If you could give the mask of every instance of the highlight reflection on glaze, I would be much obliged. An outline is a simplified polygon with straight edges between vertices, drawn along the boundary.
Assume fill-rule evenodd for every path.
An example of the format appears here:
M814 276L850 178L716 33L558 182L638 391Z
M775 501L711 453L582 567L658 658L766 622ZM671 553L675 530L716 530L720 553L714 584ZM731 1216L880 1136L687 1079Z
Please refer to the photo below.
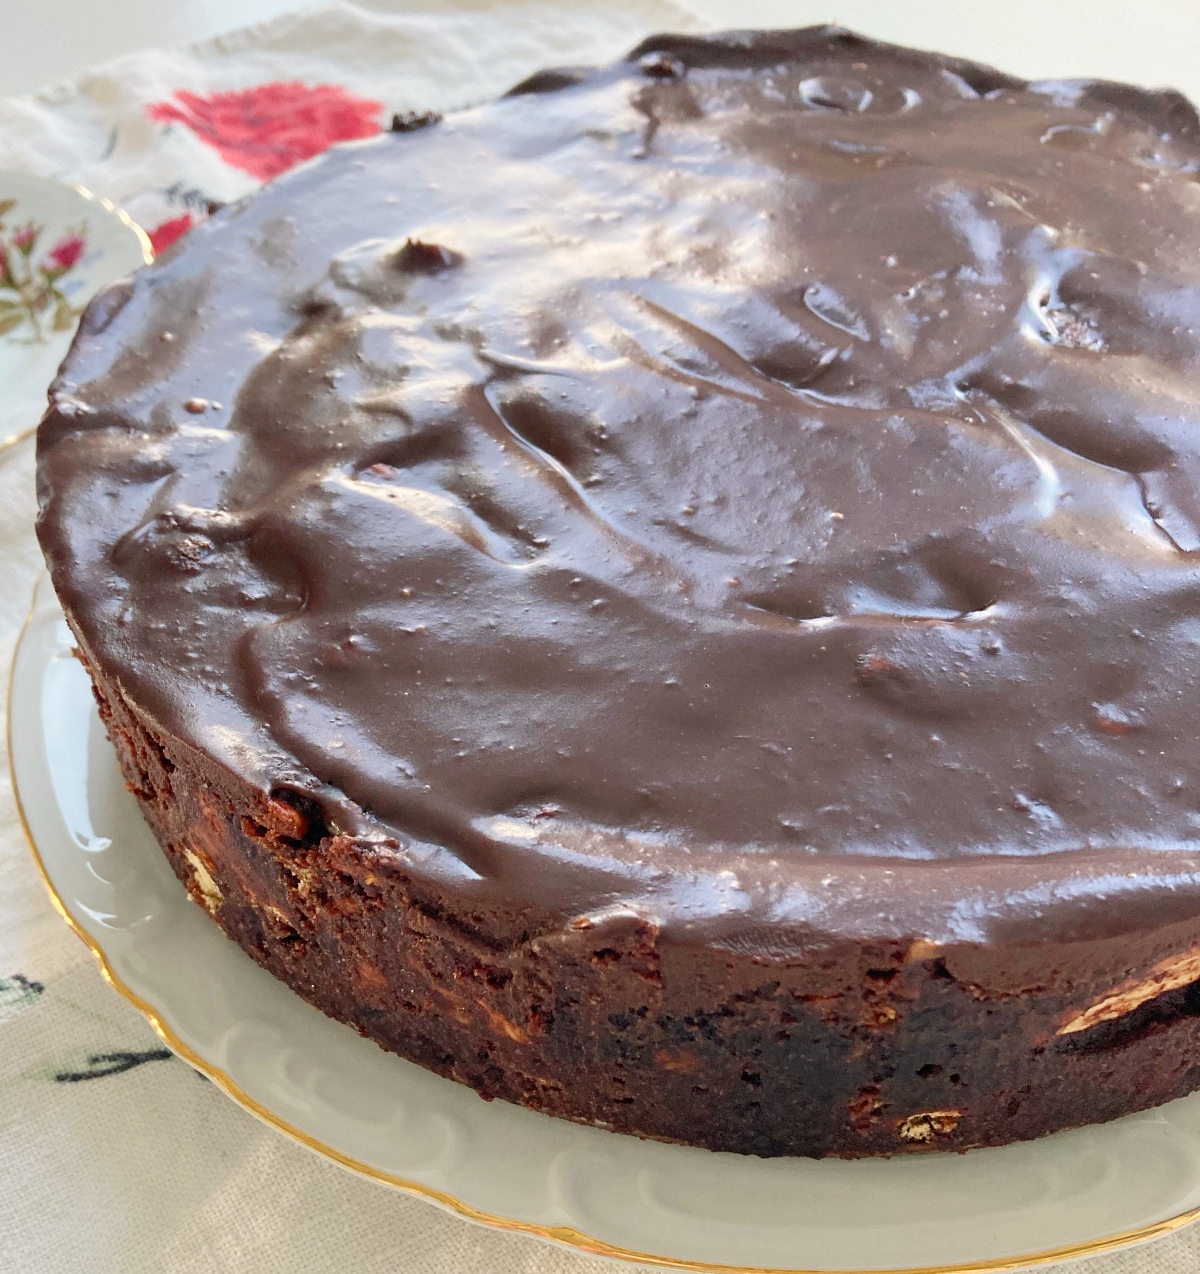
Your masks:
M81 636L160 723L258 785L311 790L337 826L392 842L420 870L455 874L558 915L628 904L668 925L770 922L960 939L1089 896L1134 922L1200 886L1198 750L1200 287L1196 256L1200 125L1182 99L1080 83L972 82L932 57L814 37L805 57L765 69L626 63L552 95L527 91L423 129L340 149L193 232L186 248L91 309L42 429L43 541Z

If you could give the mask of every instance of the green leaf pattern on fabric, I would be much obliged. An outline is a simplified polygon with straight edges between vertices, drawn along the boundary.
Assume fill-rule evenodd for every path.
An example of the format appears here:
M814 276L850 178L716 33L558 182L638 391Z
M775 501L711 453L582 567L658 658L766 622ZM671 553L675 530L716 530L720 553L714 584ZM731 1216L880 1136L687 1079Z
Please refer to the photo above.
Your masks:
M34 1002L44 991L43 985L39 982L31 980L19 973L6 977L0 978L0 1010L26 1005Z

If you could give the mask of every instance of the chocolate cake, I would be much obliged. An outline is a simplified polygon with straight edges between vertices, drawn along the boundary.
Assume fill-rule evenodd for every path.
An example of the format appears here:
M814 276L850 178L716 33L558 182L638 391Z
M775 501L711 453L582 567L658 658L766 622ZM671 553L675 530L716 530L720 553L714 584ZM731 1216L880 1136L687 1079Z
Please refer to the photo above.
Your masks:
M825 29L652 38L613 67L539 73L499 102L336 149L214 217L156 265L93 301L57 382L39 434L40 540L130 787L190 894L252 957L316 1006L404 1057L494 1097L623 1132L757 1155L862 1155L1003 1143L1148 1107L1200 1088L1200 125L1184 97L1102 82L1038 82Z

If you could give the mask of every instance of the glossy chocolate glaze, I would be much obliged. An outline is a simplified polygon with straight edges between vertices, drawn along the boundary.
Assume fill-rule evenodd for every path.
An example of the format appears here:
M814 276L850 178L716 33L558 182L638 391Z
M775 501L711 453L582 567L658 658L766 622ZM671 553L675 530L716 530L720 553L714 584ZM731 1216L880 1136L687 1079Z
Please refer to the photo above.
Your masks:
M501 102L336 150L192 232L184 248L92 304L40 432L41 537L68 613L90 655L159 726L257 788L315 796L328 822L472 898L527 914L531 926L621 910L752 956L789 950L806 934L1024 943L1116 933L1200 915L1200 222L1200 122L1179 95L1082 82L1025 84L987 69L815 30L652 40L612 69L539 75Z

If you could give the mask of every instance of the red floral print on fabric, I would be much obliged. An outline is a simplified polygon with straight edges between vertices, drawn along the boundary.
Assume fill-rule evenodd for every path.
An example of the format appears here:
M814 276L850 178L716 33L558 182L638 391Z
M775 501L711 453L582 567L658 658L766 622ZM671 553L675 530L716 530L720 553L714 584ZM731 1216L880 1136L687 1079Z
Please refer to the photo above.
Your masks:
M175 91L175 100L151 104L147 109L150 119L162 123L182 123L219 153L224 162L265 182L338 142L368 137L380 131L379 117L383 107L379 102L357 97L339 86L276 82L239 90L199 95L183 89Z
M181 216L170 219L147 231L153 252L156 257L191 229L193 222L192 214L184 212Z

